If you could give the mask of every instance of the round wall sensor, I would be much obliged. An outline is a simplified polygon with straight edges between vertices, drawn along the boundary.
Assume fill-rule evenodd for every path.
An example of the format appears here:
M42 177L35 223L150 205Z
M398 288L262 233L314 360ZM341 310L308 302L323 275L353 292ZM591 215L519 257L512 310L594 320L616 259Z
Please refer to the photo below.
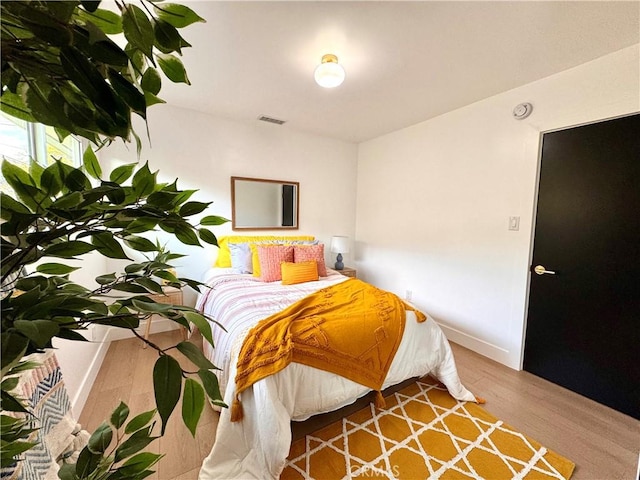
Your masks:
M521 120L529 116L533 110L533 106L529 103L522 103L518 105L513 109L513 117L516 119Z

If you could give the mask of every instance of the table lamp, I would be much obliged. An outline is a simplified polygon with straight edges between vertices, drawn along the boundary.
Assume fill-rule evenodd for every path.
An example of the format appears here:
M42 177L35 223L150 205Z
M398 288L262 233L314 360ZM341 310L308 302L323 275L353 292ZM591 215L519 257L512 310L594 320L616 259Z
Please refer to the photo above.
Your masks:
M331 242L330 249L332 253L337 253L335 268L336 270L340 270L344 269L344 265L342 261L343 260L342 253L349 253L349 238L345 236L332 236Z

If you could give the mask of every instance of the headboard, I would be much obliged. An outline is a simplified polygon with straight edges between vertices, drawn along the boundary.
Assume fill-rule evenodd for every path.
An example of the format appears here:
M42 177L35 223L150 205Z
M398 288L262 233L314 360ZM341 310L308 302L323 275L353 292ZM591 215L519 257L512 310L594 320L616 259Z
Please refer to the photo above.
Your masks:
M288 241L311 241L315 240L315 236L289 236L267 235L251 236L237 235L235 236L229 236L218 238L218 256L215 265L217 267L226 268L231 267L231 256L228 244L231 243L243 243L280 242L285 243Z

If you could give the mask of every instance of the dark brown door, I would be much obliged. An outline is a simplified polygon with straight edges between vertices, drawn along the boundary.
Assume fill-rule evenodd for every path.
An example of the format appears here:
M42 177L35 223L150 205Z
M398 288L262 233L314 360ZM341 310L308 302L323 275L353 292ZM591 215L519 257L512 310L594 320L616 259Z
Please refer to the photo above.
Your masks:
M523 369L636 418L640 418L640 114L629 116L543 135L538 200ZM541 274L532 271L537 267Z

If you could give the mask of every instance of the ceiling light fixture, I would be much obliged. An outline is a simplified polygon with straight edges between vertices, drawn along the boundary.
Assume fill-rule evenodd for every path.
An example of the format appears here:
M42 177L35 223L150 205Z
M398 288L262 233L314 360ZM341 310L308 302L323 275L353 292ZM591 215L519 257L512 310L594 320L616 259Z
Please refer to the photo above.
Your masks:
M345 78L345 72L343 67L339 65L337 56L333 54L325 54L322 58L322 62L315 70L314 77L317 84L325 88L333 88L342 84Z

